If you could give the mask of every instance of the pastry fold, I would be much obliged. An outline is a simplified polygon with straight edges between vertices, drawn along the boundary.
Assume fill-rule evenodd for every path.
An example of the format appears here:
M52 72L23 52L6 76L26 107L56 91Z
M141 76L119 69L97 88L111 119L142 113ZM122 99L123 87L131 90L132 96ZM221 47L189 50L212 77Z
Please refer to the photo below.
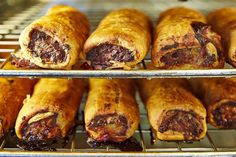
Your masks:
M178 8L173 8L161 13L155 29L153 48L151 54L152 61L155 67L162 69L199 69L218 68L222 68L224 65L224 57L220 36L213 32L208 24L206 24L206 20L204 16L199 12L195 10L190 9L181 7L176 7Z
M114 79L110 80L104 79L89 79L90 87L85 108L85 122L86 130L88 133L89 137L96 141L100 142L109 141L116 142L120 142L125 140L132 136L137 128L140 120L139 117L139 110L137 104L135 100L134 89L134 85L131 79Z
M207 122L214 126L218 128L222 128L229 129L236 128L236 94L235 96L236 90L236 82L235 78L207 78L201 79L191 79L190 81L193 88L193 90L200 99L201 99L205 106L207 110Z
M34 85L37 81L35 79L15 78L0 78L0 129L0 139L8 133L10 129L14 128L15 122L18 114L23 104L23 101L26 97L26 95L31 94L33 90ZM7 70L11 69L14 69L14 66L13 66L9 63L2 68Z
M119 9L111 12L102 20L97 28L91 35L85 43L84 47L84 51L87 60L90 65L95 69L102 69L123 68L128 69L134 67L138 63L142 61L146 55L149 49L151 38L150 30L151 28L151 24L149 18L143 13L137 10L133 9Z
M80 59L84 58L82 51L83 49L83 45L89 34L89 24L88 20L85 15L74 8L64 5L57 5L48 10L47 14L36 20L26 27L21 34L19 39L21 50L13 55L13 63L18 66L25 67L37 67L53 69L70 69Z
M153 130L154 135L161 140L173 141L178 140L197 140L202 139L205 135L207 130L206 121L206 111L204 107L200 101L190 92L188 82L184 79L154 79L150 80L142 79L138 80L139 91L141 95L143 101L146 106L149 121Z
M79 107L83 92L84 86L83 80L77 79L61 79L45 78L40 80L35 86L33 94L24 100L24 104L18 115L15 127L16 134L19 139L22 139L28 142L49 141L53 139L65 137L68 133L75 125L77 111Z
M236 66L236 7L226 7L224 8L218 9L209 13L207 17L208 22L209 22L214 30L222 36L222 40L223 46L225 50L227 59L235 68Z

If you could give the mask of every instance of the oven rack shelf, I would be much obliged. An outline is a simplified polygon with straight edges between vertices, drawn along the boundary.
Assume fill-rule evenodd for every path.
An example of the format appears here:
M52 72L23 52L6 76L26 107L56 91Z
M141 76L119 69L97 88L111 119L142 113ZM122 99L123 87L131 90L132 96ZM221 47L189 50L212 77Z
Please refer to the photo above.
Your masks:
M4 70L0 69L0 77L23 77L27 78L46 77L50 77L77 78L87 78L91 77L108 78L180 78L210 77L236 77L236 70L227 64L224 69L194 70L149 70L145 69L147 63L150 63L150 56L147 56L144 61L131 70L46 70L42 69L32 70ZM78 1L74 0L71 0L66 3L68 4L77 7L87 15L91 24L91 29L94 30L99 22L109 10L119 7L133 7L142 10L148 14L154 23L157 15L160 11L164 10L169 7L177 5L182 5L190 7L194 7L200 10L205 13L213 8L222 6L222 1L219 0L211 1L211 5L202 5L207 3L203 0L197 1L190 0L186 2L182 2L177 0L172 0L169 2L162 0L150 0L147 2L141 1L136 1L134 6L134 1L130 0L130 1L127 0L122 3L116 0L112 2L107 0L102 3L97 2L93 0L88 1L82 0ZM18 40L21 30L33 20L45 14L48 8L59 2L53 2L45 0L41 0L32 6L26 9L22 9L23 11L18 13L14 16L8 17L1 17L0 22L0 62L6 62L6 58L8 58L9 54L18 50L19 46ZM223 5L234 5L236 1L225 0ZM154 4L158 3L158 5Z
M139 104L141 121L139 128L134 135L144 150L140 152L122 152L118 149L108 146L100 148L92 148L86 143L87 135L83 128L82 110L78 115L80 124L76 129L76 131L72 136L70 141L65 148L58 146L56 151L52 152L48 151L28 151L20 150L16 145L16 138L9 134L5 139L0 140L0 156L82 156L107 156L111 157L116 156L175 156L211 156L224 155L231 156L236 155L236 130L220 130L208 125L207 134L203 140L191 143L179 142L166 142L157 140L156 144L152 144L150 134L151 134L145 110L139 98L137 98ZM13 70L4 70L0 69L0 77L25 77L29 78L40 77L86 78L91 77L116 78L172 78L178 78L182 77L186 78L203 77L236 77L236 70L228 65L223 69L199 70L146 70L145 67L150 61L150 57L148 57L133 70L104 70L100 71L96 70ZM122 7L130 7L139 9L145 11L155 23L156 18L159 13L167 8L180 5L197 9L205 13L215 8L225 6L236 6L236 0L216 0L212 1L198 0L199 1L189 0L184 2L177 0L150 0L146 1L138 0L125 0L121 1L117 0L110 1L110 0L99 1L93 0L69 0L65 3L76 7L86 13L90 21L92 30L94 30L99 22L106 13L115 8ZM23 3L21 11L14 12L14 16L8 14L0 17L0 62L4 64L11 52L15 52L19 49L18 40L21 30L33 20L43 15L47 9L56 4L64 1L59 1L39 0L30 7L25 8ZM83 109L84 100L81 105ZM1 11L5 9L0 7Z

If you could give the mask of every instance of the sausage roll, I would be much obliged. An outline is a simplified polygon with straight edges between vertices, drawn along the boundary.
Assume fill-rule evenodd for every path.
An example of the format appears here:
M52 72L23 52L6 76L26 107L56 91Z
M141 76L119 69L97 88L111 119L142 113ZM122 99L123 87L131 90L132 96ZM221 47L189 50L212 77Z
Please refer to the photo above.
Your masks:
M146 55L149 49L151 39L150 30L151 25L148 17L143 13L137 10L133 9L120 9L111 12L102 20L97 28L91 35L85 43L84 47L84 51L89 64L95 69L105 69L120 68L124 68L128 69L134 66L138 63L142 61Z
M209 13L207 17L208 21L212 26L213 30L214 30L222 36L223 46L225 50L228 62L229 61L235 68L236 66L236 7L225 7L227 8L222 8Z
M134 85L131 79L114 79L110 80L104 79L89 79L90 87L85 108L85 122L86 130L88 133L89 137L96 141L101 142L109 141L116 142L120 142L125 140L132 136L138 127L139 121L139 110L135 100L134 89L133 90Z
M18 115L15 127L16 134L18 138L23 140L27 142L49 141L53 139L65 137L70 130L74 127L77 113L82 95L84 87L83 80L75 79L46 79L46 78L40 80L35 86L33 94L29 96L24 100L24 104Z
M204 16L198 11L181 7L170 9L161 14L155 29L154 43L151 55L152 61L155 67L162 69L197 69L218 68L222 68L224 65L224 59L223 52L220 40L220 36L213 32L210 26L206 24L206 20Z
M227 129L228 128L236 128L236 82L235 78L225 79L227 78L212 78L208 79L204 78L206 79L191 79L191 83L195 92L203 102L206 107L207 111L207 121L212 125L218 128L223 128Z
M17 78L0 78L0 128L0 138L1 138L7 134L11 128L14 128L14 125L18 114L22 106L24 100L26 96L27 95L32 93L34 85L37 81L33 79ZM14 65L13 67L10 62L9 64L4 65L3 69L14 69Z
M36 66L43 68L58 69L69 69L80 59L84 58L82 51L83 45L89 34L89 24L86 16L74 8L64 5L55 6L48 11L46 15L36 20L24 29L20 36L19 40L21 49L18 53L13 54L14 62L17 66L23 66L27 67Z
M184 79L153 79L151 80L142 79L138 80L139 90L143 101L146 105L149 121L153 130L155 136L161 140L198 140L204 137L206 133L207 129L206 122L206 111L204 107L200 101L191 93L188 87L188 82Z

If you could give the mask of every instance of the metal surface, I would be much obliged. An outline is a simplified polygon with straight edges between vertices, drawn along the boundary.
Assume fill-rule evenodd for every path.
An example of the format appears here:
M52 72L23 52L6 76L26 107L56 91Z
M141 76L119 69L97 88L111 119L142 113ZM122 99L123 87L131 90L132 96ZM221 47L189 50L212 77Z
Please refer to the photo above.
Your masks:
M87 143L87 135L84 129L83 124L83 114L82 110L84 106L86 96L85 95L81 104L81 110L78 115L78 125L74 134L70 136L69 142L64 148L62 145L58 144L54 147L58 150L53 152L45 151L25 151L17 148L17 141L15 135L10 134L1 142L0 147L0 155L15 156L23 156L21 155L33 156L37 155L38 156L77 156L75 155L84 156L136 156L189 156L196 155L200 156L213 155L236 155L236 130L219 130L209 125L208 128L207 134L202 140L190 143L186 142L168 142L157 140L155 144L153 144L151 136L150 127L143 104L142 104L137 93L137 99L139 106L141 114L140 113L141 123L138 129L133 136L143 148L143 151L137 152L122 152L117 148L113 146L104 146L95 148L91 148Z
M231 6L236 5L236 0L227 0L223 2L219 0L210 1L211 5L208 5L209 1L202 0L196 1L192 0L185 2L183 2L176 0L167 1L163 0L133 1L135 0L123 1L114 0L112 1L102 1L102 2L93 0L87 1L86 0L76 1L71 0L67 1L52 1L52 2L44 0L36 4L31 7L28 7L21 12L17 12L14 16L8 17L1 17L2 21L0 25L0 61L4 61L11 51L12 52L17 51L19 48L18 41L19 35L23 28L27 25L33 20L43 15L47 10L49 8L57 3L65 3L70 5L76 7L85 13L88 17L90 21L92 30L94 30L99 22L104 16L108 12L113 9L123 7L131 7L136 8L142 10L148 14L151 18L154 24L156 20L159 13L164 10L174 6L185 6L195 8L205 13L215 8L224 6ZM185 77L189 78L198 77L236 77L236 70L227 65L225 69L199 70L142 70L146 63L150 62L150 58L148 55L145 60L141 63L134 69L130 70L70 70L46 70L42 69L36 70L0 70L0 77L63 77L67 78L72 77L82 78L91 77L120 78L120 77L127 78L159 78L170 77L168 78Z
M143 105L140 101L139 97L137 97L141 113L141 123L139 128L136 132L134 136L139 142L143 148L143 152L122 152L118 149L109 146L100 148L91 148L87 143L87 137L82 125L78 126L75 133L70 141L65 148L58 146L56 152L40 151L24 151L17 148L16 143L16 138L10 134L1 142L0 149L0 156L86 156L156 156L206 156L227 155L231 156L236 154L236 130L218 130L209 125L207 134L203 140L191 143L177 142L166 142L158 140L155 145L151 143L150 128ZM14 77L84 77L103 77L107 78L120 77L144 78L167 77L232 77L236 76L236 69L232 69L227 64L225 69L211 70L139 70L144 68L147 62L151 62L148 56L145 61L139 65L133 70L108 70L104 71L74 70L69 71L57 70L0 70L0 76L5 77L9 76ZM157 15L162 11L170 7L181 5L198 9L205 13L210 10L218 7L227 6L232 6L236 5L236 1L225 0L222 4L222 0L208 1L203 0L183 2L175 0L168 1L162 0L150 0L145 1L139 0L120 1L116 0L110 1L89 1L85 0L81 1L74 1L70 0L65 2L78 8L87 14L92 25L93 30L106 13L115 8L122 7L133 7L144 11L155 21ZM16 51L19 47L17 40L21 31L28 23L44 14L47 9L56 3L60 3L60 1L56 1L52 2L43 0L31 7L28 7L20 12L16 12L14 16L8 17L1 17L0 30L0 61L4 61L8 57L10 52ZM79 119L81 125L82 123L82 111L79 112ZM84 100L81 106L83 109Z

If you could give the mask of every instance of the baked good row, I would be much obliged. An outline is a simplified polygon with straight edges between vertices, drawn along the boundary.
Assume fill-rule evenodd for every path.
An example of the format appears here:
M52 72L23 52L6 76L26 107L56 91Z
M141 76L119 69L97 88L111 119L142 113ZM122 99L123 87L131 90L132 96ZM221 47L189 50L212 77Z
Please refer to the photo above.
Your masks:
M236 83L235 79L214 78L212 79L193 79L189 80L183 79L154 79L150 80L144 79L89 79L89 87L88 94L84 111L84 119L85 127L89 138L99 142L109 141L116 142L121 142L130 138L138 127L140 119L139 114L139 109L135 97L136 85L147 110L148 118L153 132L158 139L170 141L183 140L192 141L201 139L205 136L207 129L207 122L218 128L231 129L236 129ZM64 138L76 125L76 119L81 99L85 89L86 81L82 79L66 79L44 78L37 80L16 78L12 79L6 78L0 78L0 85L3 89L0 93L0 134L3 138L14 126L17 137L21 140L32 143L49 141L59 138Z
M144 13L135 9L131 9L125 8L112 11L106 15L99 24L95 31L89 37L89 22L86 16L82 13L74 8L64 5L58 5L50 8L46 15L36 20L26 27L20 36L19 40L21 48L19 52L13 54L13 65L24 67L36 67L52 69L71 69L73 65L79 62L86 62L93 69L114 69L119 68L126 69L130 69L142 61L148 53L150 46L152 46L151 55L152 62L155 68L160 69L201 69L224 68L225 59L234 66L236 65L236 47L234 42L236 37L235 29L236 17L236 8L225 8L216 10L212 12L206 17L198 11L189 8L179 7L169 9L161 13L158 19L154 30L152 32L152 24L148 16Z

